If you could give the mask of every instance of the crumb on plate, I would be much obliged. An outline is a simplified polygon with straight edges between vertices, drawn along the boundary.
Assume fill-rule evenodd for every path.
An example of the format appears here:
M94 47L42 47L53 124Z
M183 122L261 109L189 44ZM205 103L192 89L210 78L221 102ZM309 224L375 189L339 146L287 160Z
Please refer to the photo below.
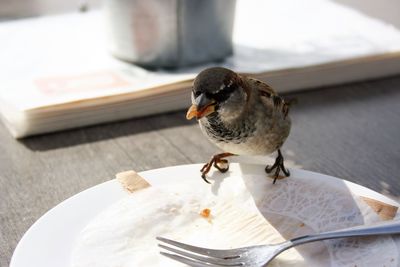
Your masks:
M211 210L207 208L206 208L204 209L200 212L200 215L205 218L210 218L211 212Z
M138 190L140 190L150 186L150 184L142 177L134 171L130 170L132 171L119 172L121 173L116 174L116 178L120 183L124 189L130 193L132 193Z

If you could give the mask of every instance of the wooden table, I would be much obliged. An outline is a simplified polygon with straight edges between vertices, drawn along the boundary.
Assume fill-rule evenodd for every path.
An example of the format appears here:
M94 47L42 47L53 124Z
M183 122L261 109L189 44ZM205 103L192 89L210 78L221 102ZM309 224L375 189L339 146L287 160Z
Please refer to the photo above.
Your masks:
M174 165L204 162L218 150L203 137L196 123L185 119L185 110L178 112L143 118L28 138L20 141L15 141L1 124L0 129L0 266L8 266L13 251L17 243L28 228L50 208L69 197L89 187L113 178L117 172L133 169L138 171ZM368 187L399 200L400 194L400 76L379 80L326 88L292 94L300 101L292 110L293 129L290 136L283 149L286 159L294 166L343 178Z

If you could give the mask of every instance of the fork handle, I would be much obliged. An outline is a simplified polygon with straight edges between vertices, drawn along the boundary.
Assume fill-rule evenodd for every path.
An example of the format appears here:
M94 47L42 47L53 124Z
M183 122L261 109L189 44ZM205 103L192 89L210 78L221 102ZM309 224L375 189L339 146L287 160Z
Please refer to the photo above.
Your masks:
M367 226L364 225L343 229L315 234L308 235L300 237L295 238L290 240L291 246L289 247L295 246L306 243L323 240L339 238L368 236L381 235L400 234L400 220L394 220L392 221L387 221Z

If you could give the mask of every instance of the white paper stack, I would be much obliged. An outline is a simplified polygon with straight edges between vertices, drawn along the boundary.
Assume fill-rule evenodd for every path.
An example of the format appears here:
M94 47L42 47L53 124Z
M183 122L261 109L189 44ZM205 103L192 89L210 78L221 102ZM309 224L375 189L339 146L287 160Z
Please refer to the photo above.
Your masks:
M108 53L102 14L98 11L81 14L70 14L0 23L0 112L4 122L16 138L64 129L181 109L189 105L191 81L199 71L214 64L200 66L171 71L162 70L150 71L115 59ZM239 72L248 73L269 83L280 92L284 92L353 81L376 78L400 73L400 30L386 23L366 16L356 11L327 0L311 0L306 2L286 0L280 1L238 0L234 34L234 55L219 64Z

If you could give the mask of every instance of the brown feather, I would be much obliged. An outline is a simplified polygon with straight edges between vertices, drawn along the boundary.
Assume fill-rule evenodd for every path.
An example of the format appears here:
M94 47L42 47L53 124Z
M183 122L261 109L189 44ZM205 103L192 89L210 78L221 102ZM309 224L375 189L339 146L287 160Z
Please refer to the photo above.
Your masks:
M282 98L284 97L279 96L276 92L271 86L264 82L250 77L242 77L250 84L249 88L255 88L261 96L261 100L268 109L272 104L276 110L280 110L284 116L286 118L289 112L290 106L291 103L287 102Z

